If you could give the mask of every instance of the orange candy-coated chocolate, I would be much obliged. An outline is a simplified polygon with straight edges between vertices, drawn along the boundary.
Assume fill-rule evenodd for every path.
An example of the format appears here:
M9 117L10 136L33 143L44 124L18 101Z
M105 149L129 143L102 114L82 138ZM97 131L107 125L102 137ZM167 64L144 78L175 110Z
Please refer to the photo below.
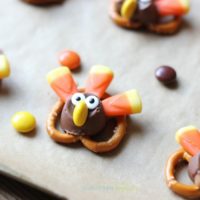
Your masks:
M74 51L66 50L62 50L64 51L60 52L59 57L59 63L63 66L65 66L72 70L78 68L80 66L81 62L80 56L75 52Z
M182 146L184 150L192 156L193 156L197 153L200 152L200 133L198 129L192 126L188 126L188 127L183 128L177 131L176 135L176 139L178 143Z
M155 3L157 7L159 14L163 16L173 15L176 16L181 16L185 14L189 11L189 0L156 0Z

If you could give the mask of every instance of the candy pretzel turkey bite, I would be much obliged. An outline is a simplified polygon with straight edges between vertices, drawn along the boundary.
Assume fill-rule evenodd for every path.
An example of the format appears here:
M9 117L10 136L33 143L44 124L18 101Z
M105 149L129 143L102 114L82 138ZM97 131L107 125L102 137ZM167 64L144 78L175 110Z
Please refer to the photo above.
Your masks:
M171 34L176 32L179 28L181 24L182 20L182 16L189 11L189 0L111 0L110 13L111 19L118 25L130 29L138 29L145 28L153 32L161 34Z
M188 126L179 130L176 134L176 139L178 143L182 146L182 148L171 155L167 162L165 172L167 184L170 189L176 193L184 197L192 199L195 199L200 197L200 133L198 129L192 126ZM189 163L188 168L188 172L189 176L194 183L193 185L188 185L181 183L176 180L175 173L177 166L181 164L180 163L181 160L185 160Z
M117 147L125 135L126 129L126 115L137 113L140 113L142 109L142 105L141 100L136 90L131 90L127 92L113 96L109 96L105 91L113 79L113 73L107 66L97 65L91 68L88 79L86 80L86 88L78 89L69 69L66 67L60 67L50 72L47 76L48 82L52 88L60 98L50 113L47 123L47 131L51 138L56 141L62 143L73 143L79 141L81 141L84 146L90 150L97 153L109 151ZM117 124L114 130L111 130L115 133L107 140L98 142L91 139L91 136L101 134L106 126L107 120L112 117L116 119ZM55 126L61 113L60 121L60 125L63 131L64 132L59 131Z

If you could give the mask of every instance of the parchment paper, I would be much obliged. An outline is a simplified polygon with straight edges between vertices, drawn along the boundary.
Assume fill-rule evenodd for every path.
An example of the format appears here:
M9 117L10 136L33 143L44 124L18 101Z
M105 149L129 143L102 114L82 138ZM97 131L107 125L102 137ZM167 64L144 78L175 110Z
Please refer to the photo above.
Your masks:
M62 5L46 7L39 7L31 6L17 0L0 1L0 23L1 27L0 36L1 47L6 53L10 60L12 68L12 76L3 82L0 94L0 165L1 171L7 172L21 179L52 191L73 200L88 199L159 199L166 200L181 199L170 191L165 184L164 175L164 167L168 156L179 148L174 139L175 131L183 126L193 124L200 128L200 89L199 85L200 67L200 15L199 10L200 0L192 0L192 12L185 17L186 21L182 30L175 36L164 37L145 32L124 30L112 23L108 16L109 0L68 0ZM132 116L128 121L128 129L126 137L118 149L111 153L99 155L90 152L79 144L67 146L57 144L50 139L45 129L45 125L49 111L56 102L58 98L48 85L45 78L46 74L52 69L58 66L57 52L65 48L73 49L80 53L82 60L82 68L73 74L80 86L84 86L84 82L91 66L95 64L103 64L111 67L115 73L115 78L108 91L113 94L134 88L139 90L143 100L143 114ZM32 112L37 117L37 130L30 136L16 133L10 123L11 116L16 112L23 110ZM178 78L178 85L171 88L164 87L154 77L154 69L163 64L172 66L177 70ZM179 179L186 181L186 170L183 170Z

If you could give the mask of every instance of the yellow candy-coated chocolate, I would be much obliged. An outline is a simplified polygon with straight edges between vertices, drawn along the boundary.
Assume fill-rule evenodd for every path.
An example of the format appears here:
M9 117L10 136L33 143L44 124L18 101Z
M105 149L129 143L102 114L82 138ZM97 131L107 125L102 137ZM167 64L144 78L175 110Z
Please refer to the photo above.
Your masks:
M14 114L11 120L11 122L14 128L19 132L26 133L31 131L35 129L36 125L36 120L34 116L31 113L23 111L22 112L18 112Z
M10 74L10 65L8 60L6 56L2 54L0 56L0 79L2 79L8 77Z
M88 113L88 109L86 104L85 101L80 101L75 107L73 113L73 121L76 126L80 127L84 125L87 119Z
M130 19L133 15L137 7L137 0L125 0L122 6L121 11L121 16L127 19Z

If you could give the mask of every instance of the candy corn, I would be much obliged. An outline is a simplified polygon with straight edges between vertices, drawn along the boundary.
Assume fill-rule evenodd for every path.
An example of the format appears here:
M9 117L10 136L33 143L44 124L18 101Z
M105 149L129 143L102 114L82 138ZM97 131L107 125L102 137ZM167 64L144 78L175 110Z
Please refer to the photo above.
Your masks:
M73 94L73 93L77 92L77 87L75 82L74 81L70 71L67 67L60 67L56 69L55 69L48 73L47 78L48 82L53 89L62 100L65 101L68 96Z
M132 90L121 94L110 97L102 101L103 106L105 114L108 116L121 116L136 113L140 113L142 109L142 104L141 99L137 91L136 90Z
M155 0L155 3L157 7L159 14L163 16L171 15L176 16L180 16L185 14L189 11L190 7L190 5L189 0Z
M133 15L136 10L137 6L137 0L125 0L122 5L121 12L121 16L127 19L130 19Z
M94 66L93 66L90 72L89 77L86 83L86 93L92 93L96 95L101 98L104 94L106 90L113 78L113 73L108 67L101 65L96 65Z
M188 127L181 128L181 129L177 131L176 136L176 140L183 148L183 149L191 155L193 156L197 153L200 152L200 133L198 129L192 126L188 126Z

